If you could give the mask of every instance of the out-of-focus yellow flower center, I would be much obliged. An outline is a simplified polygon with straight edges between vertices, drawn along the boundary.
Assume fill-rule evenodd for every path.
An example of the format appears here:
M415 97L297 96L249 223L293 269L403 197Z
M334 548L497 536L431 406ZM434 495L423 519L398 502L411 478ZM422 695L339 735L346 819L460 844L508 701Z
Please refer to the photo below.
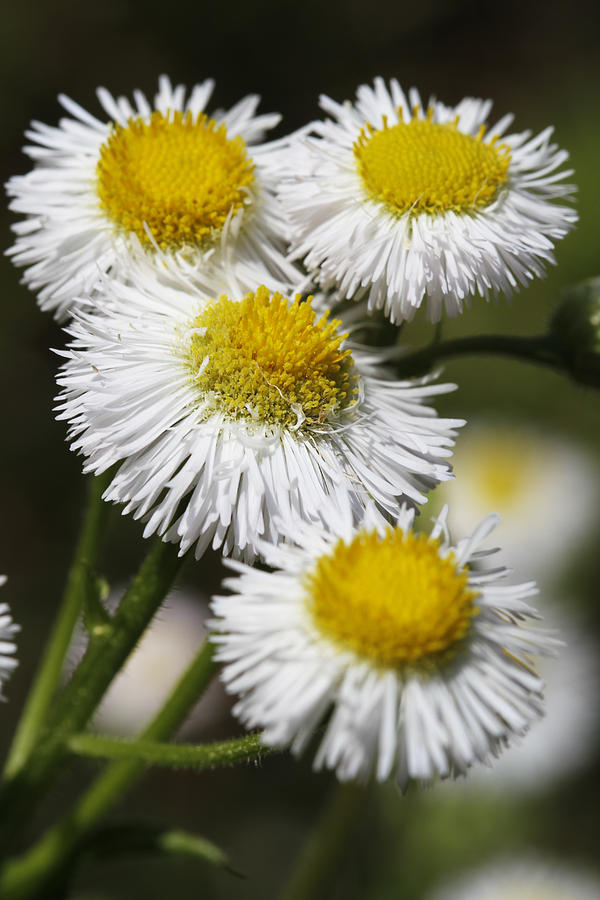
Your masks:
M439 542L421 534L389 528L383 537L376 532L361 531L349 544L340 539L330 555L320 557L314 570L306 576L307 602L314 621L320 632L343 648L351 650L377 664L388 666L425 662L448 652L466 635L472 618L478 611L475 602L477 594L468 587L468 572L458 569L454 555L440 556Z
M234 214L248 202L248 191L254 180L252 160L248 158L242 137L227 138L226 127L201 114L194 118L191 113L154 111L149 121L131 118L126 128L116 124L107 140L101 147L97 170L97 191L102 209L122 229L136 234L143 243L151 244L145 225L161 248L180 247L187 244L202 244L220 232L230 212Z
M487 454L479 459L472 470L472 477L480 492L482 499L485 498L485 506L505 510L517 504L523 492L529 481L532 469L524 447L524 456L520 458L514 446L512 456L504 453L498 447L493 450L488 449Z
M485 207L494 201L501 186L507 182L511 150L494 137L489 143L484 143L485 126L481 126L476 138L457 130L458 117L453 123L433 123L433 109L429 108L426 120L415 116L406 123L402 121L390 127L384 115L382 128L377 130L367 122L353 147L359 173L370 196L383 203L394 213L416 215L424 213L436 214L451 211L463 213Z
M212 400L216 409L235 419L252 419L261 424L286 426L317 425L354 403L358 388L351 351L340 347L346 335L338 332L339 320L328 321L327 311L318 320L310 299L303 303L299 295L292 301L261 286L255 294L250 293L239 303L222 296L202 311L192 323L193 333L189 350L189 359L194 381L204 400Z
M512 432L499 427L472 434L463 447L454 464L459 484L463 478L462 491L467 490L467 502L476 503L481 510L493 509L503 515L516 516L527 499L527 490L540 477L540 445L526 433ZM453 496L453 486L444 485L442 491L449 498Z

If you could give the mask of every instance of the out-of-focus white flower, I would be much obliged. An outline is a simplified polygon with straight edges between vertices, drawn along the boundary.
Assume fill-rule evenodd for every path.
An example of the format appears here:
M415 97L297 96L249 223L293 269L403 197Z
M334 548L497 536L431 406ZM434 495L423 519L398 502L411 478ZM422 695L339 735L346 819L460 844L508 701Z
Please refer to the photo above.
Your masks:
M440 499L451 506L450 528L462 533L467 524L491 508L502 516L497 538L502 546L501 560L528 577L535 577L541 585L547 585L568 561L571 554L581 546L598 520L599 488L599 467L581 447L560 436L546 434L518 424L474 425L470 422L455 451L453 468L457 480L439 490ZM555 509L564 509L564 515L556 516Z
M182 271L202 271L207 278L224 274L232 289L246 291L265 281L282 290L299 285L298 270L285 258L283 236L286 227L274 192L278 179L277 164L269 145L259 143L280 118L279 114L255 115L259 97L250 94L229 110L207 117L205 110L215 85L211 79L193 87L187 99L184 85L172 86L168 78L162 75L153 105L140 91L134 91L134 104L124 97L113 98L105 88L98 88L98 98L110 121L101 121L63 94L58 99L70 115L53 128L36 121L26 135L33 143L24 150L36 163L28 174L11 178L7 186L11 209L26 218L12 227L18 237L9 252L16 264L25 267L24 281L38 294L40 305L62 319L96 286L100 273L119 270L119 262L140 241L159 270L162 262L159 246Z
M92 725L96 731L124 736L132 736L142 731L160 709L187 668L200 650L206 636L205 624L207 609L204 597L177 591L169 595L123 668L111 684L93 718ZM214 719L218 702L214 693L212 699L205 695L198 710L192 712L182 730L188 731ZM78 631L70 651L67 669L71 671L79 661L84 652L87 641L83 626ZM115 589L106 601L107 608L112 611L117 606L120 592Z
M600 900L600 880L587 871L541 859L507 857L483 867L430 893L426 900Z
M297 545L261 546L261 555L276 572L261 571L233 561L227 563L240 574L224 582L233 595L215 597L211 604L217 618L209 622L227 690L239 697L233 711L248 728L262 728L264 743L301 753L324 722L314 767L335 770L340 780L395 779L403 788L411 778L424 782L465 773L470 766L500 752L515 735L522 735L542 711L542 684L532 668L531 654L551 653L555 642L527 622L537 614L524 601L537 591L533 583L501 587L504 569L478 567L490 552L479 549L497 521L490 516L468 537L451 546L445 536L445 514L440 515L429 537L412 531L414 512L404 509L395 529L369 524L334 534L299 524L295 538Z
M125 735L133 735L141 731L161 708L181 676L200 650L205 637L206 608L200 600L174 593L162 607L145 633L123 669L112 683L93 719L93 725L98 731Z
M74 339L58 382L63 387L59 418L69 419L72 448L87 456L85 470L100 473L118 462L122 463L103 497L126 505L124 511L146 521L145 536L155 533L181 545L181 553L194 546L198 558L208 545L252 559L258 539L276 540L294 533L297 519L319 523L332 530L357 520L367 504L374 503L382 514L396 515L402 500L423 503L427 490L450 475L447 461L460 420L439 419L424 401L454 386L432 384L430 379L391 381L379 350L366 351L347 345L342 323L312 309L310 301L289 300L262 287L242 300L222 295L217 301L195 290L164 286L143 269L135 285L121 285L117 280L105 282L106 315L81 314L69 330Z
M554 262L553 244L571 229L577 217L572 208L553 202L573 194L573 188L562 181L572 172L560 168L569 155L551 142L551 127L532 138L530 131L506 134L513 117L508 115L491 127L486 126L492 102L468 97L452 108L432 98L426 108L414 88L406 96L395 79L387 87L380 77L373 86L359 86L356 101L340 104L322 95L321 108L332 117L303 128L290 148L281 154L282 181L280 195L290 220L294 256L301 258L325 288L336 285L347 298L368 295L370 308L382 308L394 323L410 319L426 297L430 319L439 321L444 307L449 315L458 315L476 293L486 298L502 292L508 295L544 272L545 264Z

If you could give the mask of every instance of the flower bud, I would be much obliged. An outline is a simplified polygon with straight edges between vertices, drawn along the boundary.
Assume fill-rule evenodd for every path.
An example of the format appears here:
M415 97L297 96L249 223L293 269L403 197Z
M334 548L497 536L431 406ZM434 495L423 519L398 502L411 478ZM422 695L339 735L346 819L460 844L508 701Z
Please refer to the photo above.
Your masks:
M600 277L596 277L575 285L569 289L563 301L554 313L550 325L550 333L572 377L579 383L600 388Z

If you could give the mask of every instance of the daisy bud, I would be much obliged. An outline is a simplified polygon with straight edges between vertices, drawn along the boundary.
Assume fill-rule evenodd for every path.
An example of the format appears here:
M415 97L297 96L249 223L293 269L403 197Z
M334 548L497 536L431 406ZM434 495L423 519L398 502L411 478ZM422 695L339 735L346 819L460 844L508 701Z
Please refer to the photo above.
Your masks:
M550 331L564 357L565 365L576 382L594 387L600 387L600 276L580 283L569 290L564 300L558 308L551 321Z

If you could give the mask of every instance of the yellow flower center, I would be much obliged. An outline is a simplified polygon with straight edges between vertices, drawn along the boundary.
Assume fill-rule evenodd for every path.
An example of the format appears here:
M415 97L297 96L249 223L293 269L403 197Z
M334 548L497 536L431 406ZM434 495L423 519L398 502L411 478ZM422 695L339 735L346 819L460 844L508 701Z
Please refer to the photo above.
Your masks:
M383 116L383 127L377 131L367 122L353 147L359 173L370 196L383 203L395 214L433 214L451 211L462 213L485 207L494 201L500 188L507 180L510 161L510 150L507 145L497 143L497 136L489 143L482 143L486 127L482 125L476 138L457 129L458 117L452 124L433 123L433 111L430 107L426 120L415 116L406 123L402 121L388 128L387 118Z
M340 539L331 554L320 558L315 568L306 578L307 602L315 624L321 633L339 645L381 665L392 666L428 661L450 651L467 633L471 619L478 611L474 602L477 596L468 586L468 572L458 569L453 554L442 557L439 552L439 542L421 534L389 528L383 538L375 532L361 531L348 545Z
M180 247L187 244L200 244L215 237L222 228L230 212L234 214L249 202L248 191L254 180L252 160L247 157L245 143L240 136L228 139L225 126L201 114L195 118L190 113L172 112L165 115L155 110L148 122L140 118L130 119L126 128L116 124L107 140L101 147L97 170L97 191L102 209L122 229L136 234L142 243L151 244L145 225L161 248Z
M194 381L204 400L212 400L214 407L234 419L253 419L261 424L297 427L322 423L354 402L358 388L351 351L340 347L346 335L338 333L339 320L328 321L328 311L317 319L309 299L304 303L298 294L293 302L261 286L255 294L250 293L239 303L222 296L202 311L192 323L193 332L189 349L189 359Z

